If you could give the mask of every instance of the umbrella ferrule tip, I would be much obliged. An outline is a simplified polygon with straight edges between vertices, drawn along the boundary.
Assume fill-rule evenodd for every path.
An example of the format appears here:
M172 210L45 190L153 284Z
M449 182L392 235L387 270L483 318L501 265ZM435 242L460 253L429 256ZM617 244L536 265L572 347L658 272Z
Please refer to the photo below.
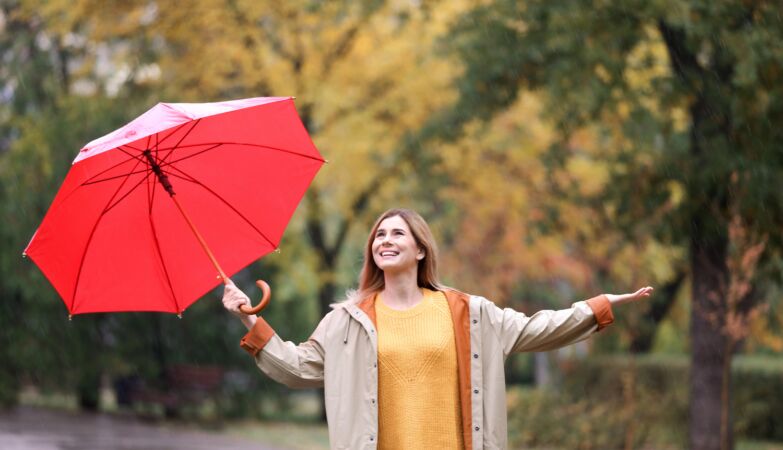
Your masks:
M26 258L27 256L26 252L23 252L22 255L23 258Z
M177 317L180 319L182 319L182 312L181 312L177 314Z
M71 321L72 321L73 317L73 315L71 314L68 315L68 320Z

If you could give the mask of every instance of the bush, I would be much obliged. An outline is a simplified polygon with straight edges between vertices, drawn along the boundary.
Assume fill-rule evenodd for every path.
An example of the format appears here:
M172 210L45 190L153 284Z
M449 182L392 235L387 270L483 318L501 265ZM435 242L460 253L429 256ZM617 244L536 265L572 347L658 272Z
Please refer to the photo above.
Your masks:
M686 356L647 355L642 357L624 356L591 358L564 366L564 383L556 390L509 389L509 435L513 447L588 449L607 448L686 448L688 412L688 361ZM764 440L783 440L783 430L773 425L783 412L783 403L775 400L783 397L783 359L757 359L737 357L733 366L734 424L737 438Z
M733 406L735 430L739 436L760 440L783 441L783 429L780 425L783 414L783 358L746 357L737 359L733 365Z

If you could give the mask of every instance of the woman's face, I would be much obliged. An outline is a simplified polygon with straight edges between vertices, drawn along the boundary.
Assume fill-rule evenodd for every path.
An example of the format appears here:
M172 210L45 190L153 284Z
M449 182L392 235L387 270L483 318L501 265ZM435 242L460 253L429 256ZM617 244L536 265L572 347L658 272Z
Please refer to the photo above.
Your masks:
M376 232L372 246L373 259L377 266L386 273L390 271L396 272L416 269L419 261L425 257L424 252L419 247L405 220L398 216L393 216L385 219L381 222Z

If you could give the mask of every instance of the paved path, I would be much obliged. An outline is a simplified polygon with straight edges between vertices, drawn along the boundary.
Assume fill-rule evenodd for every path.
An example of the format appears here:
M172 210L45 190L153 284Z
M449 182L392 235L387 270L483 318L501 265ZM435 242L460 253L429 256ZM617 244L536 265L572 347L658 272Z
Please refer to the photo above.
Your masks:
M163 426L146 423L133 417L58 411L29 407L20 407L10 411L0 413L0 449L7 450L26 449L45 450L65 449L149 450L178 449L275 450L260 443L215 433L176 426Z

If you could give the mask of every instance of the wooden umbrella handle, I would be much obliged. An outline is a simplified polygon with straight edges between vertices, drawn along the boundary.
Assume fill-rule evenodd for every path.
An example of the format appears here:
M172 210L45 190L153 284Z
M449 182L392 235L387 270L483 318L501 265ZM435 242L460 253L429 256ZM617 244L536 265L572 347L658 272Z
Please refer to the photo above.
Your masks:
M263 295L258 305L252 307L245 305L240 306L240 311L245 314L250 315L256 315L268 305L271 295L271 290L269 286L265 281L261 280L257 280L256 284L262 291Z

